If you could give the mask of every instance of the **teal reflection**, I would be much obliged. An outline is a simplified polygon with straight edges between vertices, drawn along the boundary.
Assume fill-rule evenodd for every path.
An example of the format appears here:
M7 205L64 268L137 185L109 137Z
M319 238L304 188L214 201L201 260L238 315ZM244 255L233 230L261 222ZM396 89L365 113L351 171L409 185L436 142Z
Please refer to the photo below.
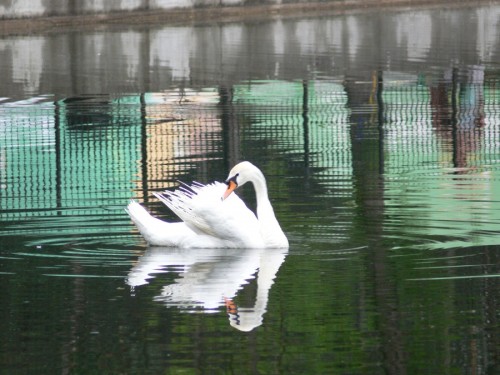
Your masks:
M161 92L114 95L89 95L56 100L49 95L13 102L2 102L0 106L0 195L2 236L35 236L38 244L124 239L132 228L122 208L132 198L155 207L154 193L178 185L179 180L209 182L223 178L232 165L243 159L251 160L262 166L265 174L271 176L269 187L278 215L291 220L283 224L292 237L321 239L338 242L347 241L365 227L411 244L416 242L444 247L496 244L495 228L500 221L498 160L497 141L500 131L498 76L481 65L443 68L438 74L373 70L369 81L343 80L339 78L291 80L257 80L203 88L171 87ZM307 213L307 234L294 219L296 210ZM458 208L450 214L449 207Z

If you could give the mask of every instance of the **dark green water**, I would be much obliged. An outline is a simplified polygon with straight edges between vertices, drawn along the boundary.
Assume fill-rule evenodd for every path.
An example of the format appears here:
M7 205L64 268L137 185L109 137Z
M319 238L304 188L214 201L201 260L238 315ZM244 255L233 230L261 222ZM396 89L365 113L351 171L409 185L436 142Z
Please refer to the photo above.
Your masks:
M321 18L224 25L103 30L0 38L0 206L0 373L133 374L494 374L499 372L500 150L500 73L499 6L480 8L371 12ZM159 217L176 220L153 196L153 192L177 187L179 182L224 180L232 164L249 159L265 172L275 212L290 241L289 251L229 250L184 250L147 247L123 210L130 199L138 199ZM252 188L245 186L240 195L254 207Z

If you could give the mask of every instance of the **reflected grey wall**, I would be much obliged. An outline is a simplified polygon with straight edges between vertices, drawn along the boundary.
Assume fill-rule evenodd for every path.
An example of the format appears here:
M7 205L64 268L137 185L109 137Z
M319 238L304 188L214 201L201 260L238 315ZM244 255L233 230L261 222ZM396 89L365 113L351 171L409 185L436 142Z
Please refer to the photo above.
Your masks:
M355 6L359 3L362 7L366 5L366 0L350 0L347 5L343 0L221 0L115 0L111 1L107 0L72 0L68 1L60 0L0 0L0 18L16 18L50 16L75 16L94 13L100 13L111 14L126 11L143 11L148 10L169 11L179 9L184 9L188 10L204 8L239 7L261 5L275 6L295 4L305 4L310 3L317 8L320 2L323 6L327 3L331 3L327 6L335 6L336 3L342 6ZM406 3L410 2L412 5L429 2L427 0L393 0L394 3Z
M103 12L110 13L119 11L136 10L161 9L166 10L178 8L189 8L203 6L232 5L239 5L246 2L242 0L170 0L166 1L162 0L115 0L111 1L103 0L95 0L91 1L81 0L72 0L68 1L58 0L16 0L12 1L0 0L0 17L10 18L31 17L62 15L79 15L87 13ZM275 3L277 0L268 0L267 3Z
M367 79L371 77L357 77L358 71L367 71L380 69L415 73L420 69L446 62L452 65L492 64L500 59L500 5L495 5L470 9L368 12L357 14L311 19L240 23L209 26L188 26L116 30L8 37L0 39L0 80L2 84L1 96L15 98L41 94L55 94L63 96L100 93L129 93L159 91L172 85L200 86L226 84L247 79L281 79L290 80L321 75Z

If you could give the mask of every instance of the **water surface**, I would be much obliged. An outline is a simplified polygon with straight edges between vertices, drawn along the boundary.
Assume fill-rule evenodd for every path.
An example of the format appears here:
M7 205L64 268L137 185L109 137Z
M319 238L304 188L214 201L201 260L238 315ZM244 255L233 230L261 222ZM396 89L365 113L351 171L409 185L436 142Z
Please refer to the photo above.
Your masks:
M3 286L0 314L0 368L9 373L118 373L379 374L498 373L499 332L500 124L499 6L473 8L364 12L329 17L183 27L147 27L0 38L1 77L0 108L0 276ZM180 182L224 180L233 163L248 159L263 169L277 216L291 243L287 251L180 249L148 248L123 210L130 199L137 199L155 214L172 221L176 218L154 198L153 192L175 188ZM239 194L254 208L253 188L245 186Z

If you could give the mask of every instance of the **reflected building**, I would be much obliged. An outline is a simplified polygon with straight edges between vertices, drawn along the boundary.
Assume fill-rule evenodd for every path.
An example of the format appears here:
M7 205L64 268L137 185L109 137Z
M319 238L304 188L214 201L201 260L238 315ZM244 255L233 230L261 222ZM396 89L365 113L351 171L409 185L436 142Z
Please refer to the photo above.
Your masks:
M411 73L423 70L439 61L448 61L462 66L493 63L500 60L499 50L495 47L500 43L497 21L500 7L493 5L474 8L428 9L360 12L312 19L281 19L265 22L231 23L216 27L212 25L151 27L124 30L108 29L85 33L73 32L0 38L0 59L3 63L0 73L4 96L18 98L41 93L56 93L63 98L96 93L123 93L160 92L170 87L188 86L196 90L205 87L230 86L243 80L274 79L278 80L313 79L319 76L333 77L340 76L369 80L358 75L366 72L368 62L374 62L378 69Z
M408 179L409 195L414 196L412 182L424 178L426 185L417 188L438 194L427 203L440 208L446 201L442 195L453 194L445 188L461 185L459 194L484 194L496 191L495 179L471 179L482 174L475 166L495 163L499 120L497 79L463 73L449 81L441 78L436 84L426 76L384 71L366 84L366 103L351 100L358 91L348 90L342 80L279 81L275 80L242 82L231 86L198 90L186 88L154 93L115 96L85 96L54 101L44 97L14 103L7 101L0 106L1 113L0 196L4 221L16 221L26 217L80 217L82 230L106 232L87 223L103 214L122 219L120 226L126 223L122 209L131 197L147 202L153 192L177 186L181 180L208 182L225 177L224 173L235 161L243 159L255 160L266 155L280 155L279 159L269 157L270 163L263 168L268 176L290 175L301 176L296 184L281 184L278 177L268 181L278 199L300 195L297 191L311 191L331 202L321 207L311 207L311 215L323 215L339 223L341 237L348 238L355 207L382 200L388 202L387 213L392 214L392 204L397 208L406 194L391 189L391 180ZM376 183L383 176L384 189L369 189L381 193L357 201L353 196L367 190L366 183ZM351 208L340 214L332 211L337 200L351 201ZM463 191L465 184L454 182L454 173L460 173L470 180L470 187ZM417 219L416 211L405 213L399 207L397 214ZM46 230L57 231L61 222L55 221ZM464 207L463 211L477 216L476 208ZM483 208L479 222L488 221ZM359 170L359 165L370 166L371 170ZM365 155L369 163L358 163ZM437 179L427 178L432 174L440 175ZM287 211L286 204L276 209ZM437 229L442 218L436 217ZM431 212L445 212L444 207Z
M78 218L74 225L63 229L84 233L105 233L111 229L99 227L99 221L104 217L110 219L123 217L123 208L132 197L146 200L154 192L175 185L200 161L216 157L221 140L221 130L217 107L217 92L210 90L197 92L188 90L118 97L96 96L70 98L53 102L40 98L24 102L8 103L1 106L0 139L1 150L0 165L2 221L13 222L28 218L37 222L44 217L54 217L55 221L44 221L39 230L59 236L63 226L61 218ZM28 229L22 225L12 232Z
M494 164L496 157L491 148L492 137L497 137L499 119L495 109L488 111L499 104L492 105L492 98L498 98L497 78L484 80L483 68L475 66L464 72L453 69L436 81L429 81L427 77L384 73L383 99L384 103L384 132L385 212L394 220L401 220L406 226L409 238L415 236L439 239L435 246L459 245L461 241L484 244L488 244L493 240L487 236L476 236L475 233L492 233L496 230L491 225L497 218L496 210L484 201L492 203L494 192L499 189L495 178L491 178L490 173L483 171L484 165ZM445 223L451 219L455 224L453 229ZM426 196L425 204L421 204L421 194ZM401 186L406 186L406 190L401 190ZM445 245L441 241L450 242Z
M105 216L111 219L118 216L116 208L122 205L123 199L130 198L132 187L131 177L136 173L135 161L139 158L139 150L135 146L140 134L140 128L127 125L123 118L133 119L139 112L119 108L107 97L88 97L49 102L42 98L40 103L11 103L1 106L2 120L0 143L3 150L3 161L0 173L2 184L0 199L2 210L2 220L7 227L5 234L13 234L29 231L36 237L44 234L61 238L67 234L89 236L109 233L114 231L98 222ZM120 121L124 122L123 126L115 126Z
M29 216L64 215L98 205L117 217L124 202L132 197L147 201L152 192L177 185L179 180L196 178L205 182L226 177L222 175L238 160L279 153L266 167L265 174L301 176L297 184L288 187L272 181L280 199L288 198L287 189L310 190L331 200L325 207L311 207L311 214L317 213L351 227L354 208L383 201L383 185L370 190L382 174L385 184L396 175L433 173L429 166L433 164L473 174L477 159L494 161L499 130L498 81L491 63L499 60L497 23L499 6L474 7L475 17L470 18L470 9L359 12L313 19L281 19L262 23L250 22L219 25L175 26L152 26L145 29L106 29L94 32L34 35L0 39L0 76L4 89L1 100L0 198L9 220ZM340 198L350 201L350 208L339 217L328 212ZM441 38L452 30L457 30L461 38ZM449 65L428 70L432 63L448 61ZM369 197L362 195L369 190L378 192ZM470 27L463 31L464 19ZM370 171L362 170L367 161ZM88 195L97 189L96 198Z
M179 181L192 170L196 168L200 161L206 161L217 157L222 139L222 132L217 105L219 98L217 91L210 89L197 91L189 88L184 88L158 93L148 93L119 99L119 103L126 101L141 108L141 119L134 124L141 128L140 155L136 162L139 170L135 197L142 200L147 200L153 192L180 185ZM210 177L199 172L198 177L207 182Z

